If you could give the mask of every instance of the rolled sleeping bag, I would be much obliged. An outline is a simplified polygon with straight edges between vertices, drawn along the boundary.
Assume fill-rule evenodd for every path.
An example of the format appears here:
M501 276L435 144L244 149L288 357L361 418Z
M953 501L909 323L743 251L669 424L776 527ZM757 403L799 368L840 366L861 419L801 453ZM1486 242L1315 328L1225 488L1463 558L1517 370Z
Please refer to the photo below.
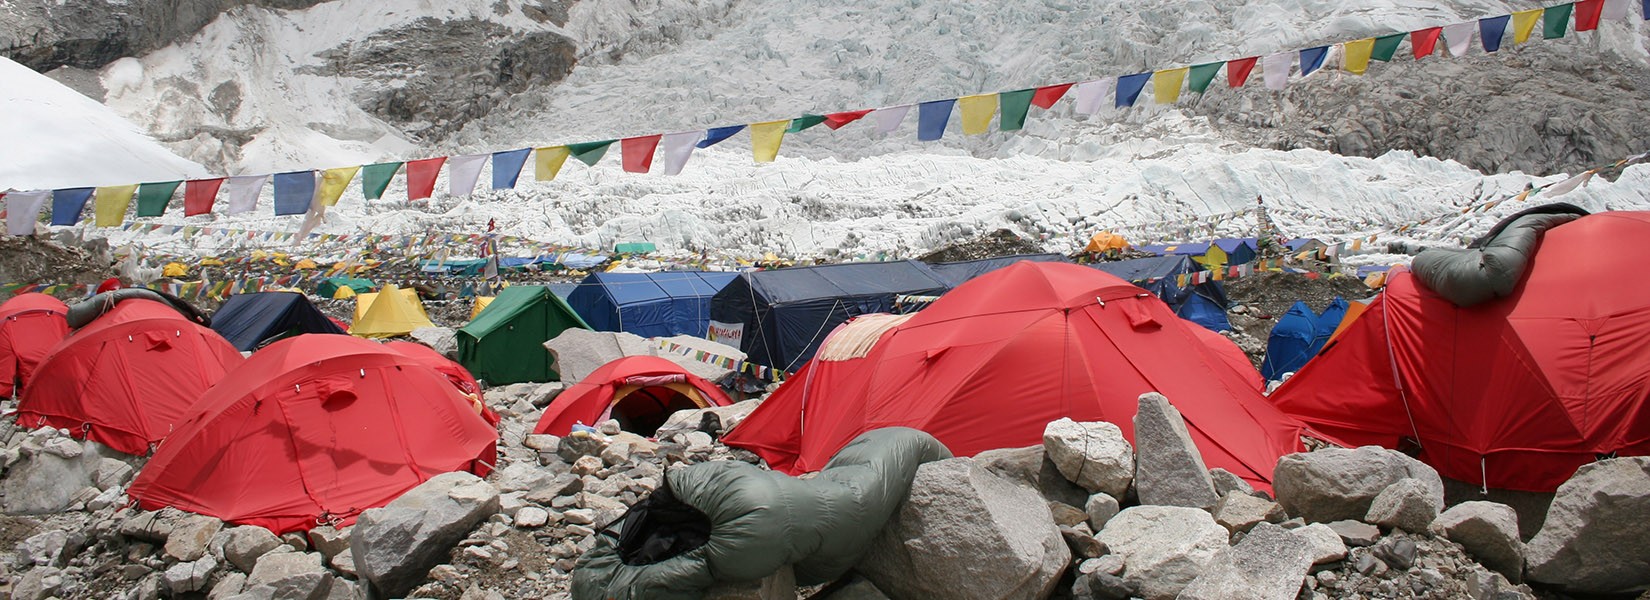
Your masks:
M573 573L572 595L575 600L698 600L712 585L759 580L790 564L799 585L813 585L837 580L858 563L907 495L919 465L952 457L950 452L929 434L910 428L885 428L862 434L840 451L814 479L799 479L734 460L702 463L668 472L661 487L621 518L622 530L613 536L609 527L598 533L596 545L582 556Z
M1524 275L1530 258L1537 249L1541 234L1550 229L1586 215L1587 211L1568 204L1556 204L1532 208L1504 219L1487 234L1464 249L1429 249L1416 256L1411 265L1411 270L1424 286L1460 307L1468 307L1511 294Z
M203 326L210 327L210 319L191 304L175 296L145 288L123 288L117 290L101 293L87 300L70 307L66 316L66 322L73 329L82 328L115 307L119 303L126 300L139 299L164 303L172 307L185 317Z

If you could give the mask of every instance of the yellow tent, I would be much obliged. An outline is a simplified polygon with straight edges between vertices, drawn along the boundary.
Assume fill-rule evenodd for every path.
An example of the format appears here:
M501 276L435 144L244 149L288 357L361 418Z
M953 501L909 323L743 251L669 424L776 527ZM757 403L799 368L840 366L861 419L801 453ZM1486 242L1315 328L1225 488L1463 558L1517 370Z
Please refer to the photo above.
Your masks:
M318 265L311 259L306 258L299 261L295 266L296 269L305 270L312 270L318 268Z
M347 285L345 286L339 286L332 296L333 299L345 299L358 296L354 289Z
M1103 231L1094 235L1090 240L1085 249L1086 252L1095 253L1099 253L1114 250L1120 250L1129 248L1130 244L1122 235L1112 233L1108 231Z
M186 266L177 262L172 262L164 265L163 274L164 277L185 277L189 274Z
M208 266L223 266L224 262L218 259L209 257L201 260L199 264L203 267Z
M418 328L435 326L429 319L414 290L399 288L393 285L386 285L379 293L358 294L354 320L350 332L354 336L369 338L383 338L405 335Z
M496 298L492 296L477 296L470 316L470 320L475 320L486 307Z

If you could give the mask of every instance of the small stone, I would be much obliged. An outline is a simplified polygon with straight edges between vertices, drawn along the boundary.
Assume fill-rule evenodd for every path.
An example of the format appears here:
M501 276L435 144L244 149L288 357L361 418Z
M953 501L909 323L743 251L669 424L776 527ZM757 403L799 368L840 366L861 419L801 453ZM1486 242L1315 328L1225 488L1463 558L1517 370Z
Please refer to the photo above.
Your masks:
M1372 554L1367 552L1361 552L1354 555L1352 566L1353 570L1363 575L1372 577L1381 575L1388 570L1388 566L1383 562Z
M1413 566L1419 553L1419 549L1415 542L1407 537L1389 537L1374 548L1374 552L1380 559L1391 567L1401 570L1407 570Z
M1213 508L1213 515L1217 523L1231 532L1247 531L1262 522L1281 522L1285 517L1282 507L1276 503L1247 494L1237 493L1229 493Z
M254 526L239 526L225 530L227 534L224 544L224 555L228 562L244 572L250 573L260 557L281 545L281 541L267 529Z
M555 452L558 448L561 438L553 435L543 434L530 434L525 437L523 445L527 448L543 452Z
M1090 532L1070 527L1060 527L1059 530L1068 547L1077 558L1097 558L1106 554L1106 548Z
M1209 471L1210 478L1214 486L1216 494L1222 497L1230 493L1240 493L1253 495L1257 492L1249 483L1238 476L1222 468L1214 468Z
M565 520L570 524L583 525L589 525L595 523L595 512L589 509L570 509L562 513Z
M536 528L544 526L549 520L549 512L543 508L533 507L525 507L518 511L514 518L514 523L516 527L525 528Z
M207 553L209 541L222 529L223 522L215 518L204 516L193 516L176 523L167 539L164 549L166 554L182 562L190 562L200 560Z
M341 530L331 526L322 526L310 530L307 535L310 546L321 553L324 558L329 561L334 557L348 549L350 540L351 528L345 528Z
M282 543L291 548L297 552L304 552L309 550L308 541L306 535L300 532L290 532L280 536Z
M1088 498L1084 510L1088 517L1091 527L1098 531L1104 528L1107 522L1118 514L1120 506L1116 498L1104 493L1096 493Z
M1071 527L1080 523L1084 523L1088 520L1088 516L1084 511L1060 502L1048 502L1049 507L1054 519L1056 525L1064 527Z
M598 472L603 468L603 461L599 458L595 456L582 456L574 461L572 468L572 473L579 475L593 475Z
M1359 547L1373 545L1380 537L1380 531L1377 527L1358 521L1347 520L1328 523L1327 527L1334 531L1348 547Z
M1293 534L1305 539L1311 546L1311 553L1314 565L1323 564L1340 560L1346 557L1348 549L1340 536L1328 526L1320 523L1306 526L1292 530Z

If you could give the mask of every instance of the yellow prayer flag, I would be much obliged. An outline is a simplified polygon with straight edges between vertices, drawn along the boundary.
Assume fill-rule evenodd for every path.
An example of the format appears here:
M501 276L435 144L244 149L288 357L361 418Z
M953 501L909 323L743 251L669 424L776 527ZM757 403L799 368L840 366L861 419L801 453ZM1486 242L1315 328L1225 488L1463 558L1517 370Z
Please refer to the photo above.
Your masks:
M1344 43L1344 70L1353 74L1362 75L1366 72L1371 56L1375 41L1374 37L1350 42Z
M1544 9L1538 8L1513 13L1514 31L1514 40L1516 44L1524 44L1530 37L1534 28L1544 13Z
M749 127L751 135L754 160L758 163L764 163L773 162L777 156L784 136L785 130L790 124L790 119L752 124Z
M1189 68L1183 67L1182 68L1158 71L1153 75L1153 79L1156 102L1160 104L1171 104L1177 101Z
M360 169L360 166L329 169L323 172L322 182L320 191L321 195L321 205L330 207L336 205L344 191Z
M982 94L962 97L957 100L957 104L961 112L962 130L965 135L979 135L989 132L991 119L995 116L998 106L998 94Z
M535 149L535 178L539 181L553 181L571 153L568 147L563 146L544 147Z
M108 227L121 225L130 202L138 186L132 185L101 187L95 190L95 227Z

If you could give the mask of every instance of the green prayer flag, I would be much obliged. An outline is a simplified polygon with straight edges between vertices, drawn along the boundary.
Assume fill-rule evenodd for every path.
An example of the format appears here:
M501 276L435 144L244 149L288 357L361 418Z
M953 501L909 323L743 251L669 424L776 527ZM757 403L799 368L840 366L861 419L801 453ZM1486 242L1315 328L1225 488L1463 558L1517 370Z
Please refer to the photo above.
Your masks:
M1000 119L1000 130L1005 131L1019 130L1023 128L1030 105L1036 91L1034 88L999 93Z
M377 200L381 198L392 179L405 163L399 162L366 165L362 169L362 188L364 196L367 200Z
M1189 89L1194 92L1201 94L1206 92L1211 83L1218 73L1219 69L1225 64L1223 61L1192 66L1189 75Z
M820 124L825 121L825 116L809 114L791 120L789 127L786 129L786 133L794 133L802 131Z
M588 166L595 166L602 158L609 147L615 140L606 140L606 141L569 144L567 146L572 156Z
M1543 33L1544 39L1559 39L1565 36L1573 12L1574 4L1570 3L1546 8L1544 12L1543 21L1544 28Z
M1372 59L1384 62L1390 62L1393 58L1399 46L1407 35L1407 33L1398 33L1376 38L1371 54Z
M138 204L135 217L151 217L162 216L175 191L182 181L172 181L170 182L146 183L140 185L137 196Z

